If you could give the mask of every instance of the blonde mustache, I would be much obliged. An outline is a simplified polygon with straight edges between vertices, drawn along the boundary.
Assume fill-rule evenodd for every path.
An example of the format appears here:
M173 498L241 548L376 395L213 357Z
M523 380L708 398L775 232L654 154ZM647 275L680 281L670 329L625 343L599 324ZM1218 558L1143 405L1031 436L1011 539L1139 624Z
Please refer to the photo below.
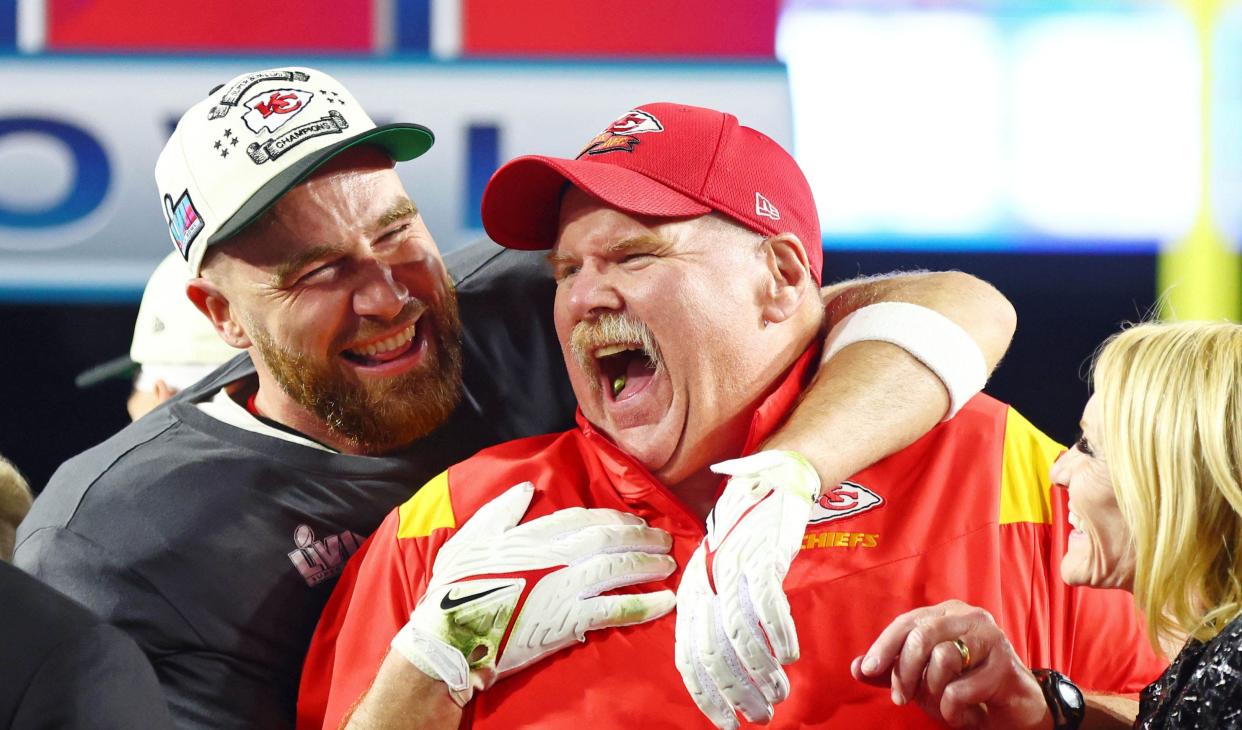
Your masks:
M659 373L663 368L663 360L658 346L651 332L643 322L627 315L606 313L593 320L579 322L571 332L570 343L571 353L579 367L585 373L597 373L599 368L593 353L600 347L613 344L630 343L638 344L651 366ZM602 388L598 378L589 378L590 385L596 392Z

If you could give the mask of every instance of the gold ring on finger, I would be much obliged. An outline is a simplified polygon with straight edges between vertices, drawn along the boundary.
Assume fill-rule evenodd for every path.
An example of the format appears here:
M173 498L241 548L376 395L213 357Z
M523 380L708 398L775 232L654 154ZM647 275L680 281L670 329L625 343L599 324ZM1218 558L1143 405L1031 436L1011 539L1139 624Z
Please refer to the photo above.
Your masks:
M966 643L960 638L954 638L951 643L957 650L960 656L961 662L961 670L963 673L969 670L971 666L971 655L970 650Z

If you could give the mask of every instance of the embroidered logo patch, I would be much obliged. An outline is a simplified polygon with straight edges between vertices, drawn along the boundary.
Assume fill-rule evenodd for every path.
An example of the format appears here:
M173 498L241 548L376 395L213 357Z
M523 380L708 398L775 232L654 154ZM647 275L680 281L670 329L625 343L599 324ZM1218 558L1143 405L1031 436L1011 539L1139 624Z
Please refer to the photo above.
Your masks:
M876 533L848 532L820 531L805 533L800 550L844 548L857 549L870 549L878 547L880 535Z
M175 202L169 194L164 195L164 209L169 233L178 251L188 262L190 246L205 225L194 206L188 190L185 190Z
M234 135L232 128L226 128L221 136L212 141L211 149L222 158L227 158L232 150L239 142L238 136Z
M261 164L270 160L274 160L302 142L327 134L339 134L349 127L348 122L341 113L331 109L326 116L316 120L293 128L262 143L254 142L247 147L247 153L255 164Z
M304 82L309 80L309 75L303 71L285 70L275 70L277 71L259 72L250 74L240 79L221 96L220 100L209 112L209 119L214 120L225 116L236 106L243 95L255 84L266 81L297 81Z
M314 96L313 92L292 88L282 88L262 92L245 101L244 105L248 110L242 117L245 124L255 135L265 131L273 133L304 109Z
M348 530L327 537L321 540L316 540L314 530L305 524L301 524L294 530L294 541L297 548L286 553L307 584L312 587L339 574L343 569L349 557L358 549L364 538Z
M780 215L779 211L771 202L758 192L755 192L755 211L758 216L766 217L775 220L780 220Z
M586 154L594 155L617 151L631 152L640 141L633 135L645 133L662 132L664 128L657 118L646 112L638 110L632 110L613 122L602 132L591 140L577 156L581 157Z
M882 497L866 487L850 481L845 481L825 493L813 504L809 524L823 523L856 515L882 506L885 502Z

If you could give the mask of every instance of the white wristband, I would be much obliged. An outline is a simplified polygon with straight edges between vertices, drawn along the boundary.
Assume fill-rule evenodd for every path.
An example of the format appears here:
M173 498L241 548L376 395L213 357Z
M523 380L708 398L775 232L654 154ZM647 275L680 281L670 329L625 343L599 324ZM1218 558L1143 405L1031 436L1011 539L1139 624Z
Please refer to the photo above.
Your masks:
M884 341L898 346L920 361L941 380L949 396L949 408L944 420L952 418L965 403L982 390L987 378L986 364L978 345L961 327L948 318L929 308L902 302L882 302L863 307L848 315L829 332L825 342L823 359L827 361L843 348L860 341Z
M448 686L450 695L459 707L463 707L472 697L474 689L471 684L467 662L461 652L408 622L396 635L391 642L391 647L426 675L443 682Z

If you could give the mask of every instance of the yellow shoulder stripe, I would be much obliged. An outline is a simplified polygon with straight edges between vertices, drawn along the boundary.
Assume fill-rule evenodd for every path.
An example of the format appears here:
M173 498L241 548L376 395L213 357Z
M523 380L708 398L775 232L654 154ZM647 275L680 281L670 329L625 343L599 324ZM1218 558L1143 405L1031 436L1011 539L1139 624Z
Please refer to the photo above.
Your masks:
M433 478L398 508L399 522L397 537L401 539L424 537L436 529L456 527L449 490L448 474L446 470Z
M1064 448L1036 428L1016 410L1008 408L1004 441L999 524L1028 523L1051 524L1050 467Z

